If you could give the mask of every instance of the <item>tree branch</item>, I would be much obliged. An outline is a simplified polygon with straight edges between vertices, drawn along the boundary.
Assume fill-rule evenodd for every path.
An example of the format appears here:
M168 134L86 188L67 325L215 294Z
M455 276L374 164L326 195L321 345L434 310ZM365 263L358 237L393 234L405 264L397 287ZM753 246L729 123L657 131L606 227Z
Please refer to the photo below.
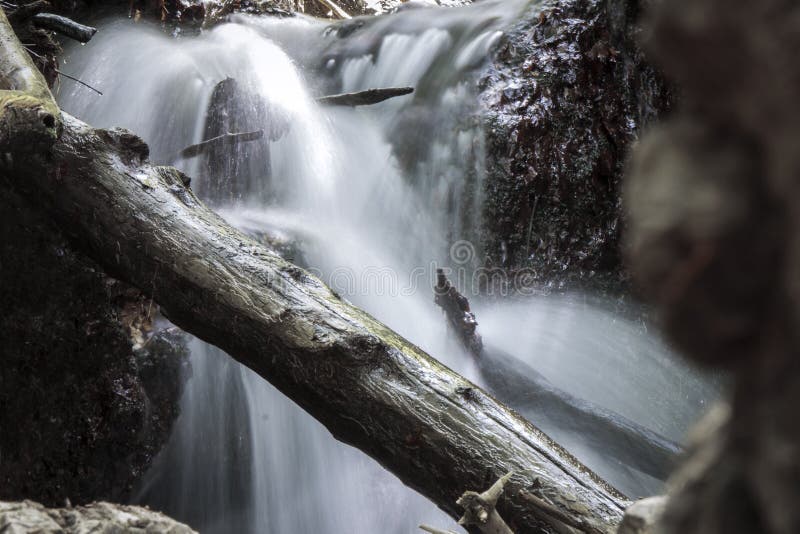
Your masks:
M86 43L90 41L97 31L96 28L83 25L76 22L66 17L50 13L40 13L35 15L32 19L35 26L58 33L77 41L81 43Z
M353 107L358 106L373 105L389 99L410 94L414 92L414 88L410 87L400 87L398 88L387 88L371 89L359 92L348 93L326 96L318 98L317 102L322 105L337 106L349 106Z

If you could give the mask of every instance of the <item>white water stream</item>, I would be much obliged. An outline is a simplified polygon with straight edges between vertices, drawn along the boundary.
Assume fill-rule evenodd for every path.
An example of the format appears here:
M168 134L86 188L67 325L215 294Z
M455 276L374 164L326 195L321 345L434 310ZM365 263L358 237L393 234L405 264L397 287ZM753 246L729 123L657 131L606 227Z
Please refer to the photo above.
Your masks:
M268 202L260 190L218 210L232 223L246 229L271 229L298 241L301 260L343 295L470 379L480 381L474 364L447 332L446 322L432 301L431 276L434 265L463 265L463 257L450 258L453 244L474 237L480 224L483 137L479 128L465 120L475 107L474 73L503 29L516 18L525 1L486 1L466 8L412 10L381 18L352 37L341 39L326 32L324 23L304 18L278 19L239 18L198 35L172 38L158 28L125 20L102 21L99 33L88 45L67 50L62 69L103 90L102 97L65 80L57 95L64 109L96 127L122 126L133 130L150 144L153 161L176 165L198 180L204 179L198 161L179 159L180 149L202 140L206 108L215 85L229 76L290 121L290 131L269 146L271 161L249 160L244 167L270 193ZM144 480L136 498L191 524L203 532L282 533L412 533L420 522L451 527L452 521L365 455L336 441L320 425L255 374L198 340L192 345L192 374L181 403L181 414L170 441ZM557 386L614 411L669 438L677 441L711 394L706 383L671 359L668 350L639 322L624 319L580 298L560 297L513 303L475 304L484 339L534 367ZM417 93L365 108L320 108L313 99L326 93L405 85L417 87ZM585 451L584 461L605 473L617 473L598 451ZM615 484L639 487L621 471ZM230 157L242 157L242 149L235 149Z

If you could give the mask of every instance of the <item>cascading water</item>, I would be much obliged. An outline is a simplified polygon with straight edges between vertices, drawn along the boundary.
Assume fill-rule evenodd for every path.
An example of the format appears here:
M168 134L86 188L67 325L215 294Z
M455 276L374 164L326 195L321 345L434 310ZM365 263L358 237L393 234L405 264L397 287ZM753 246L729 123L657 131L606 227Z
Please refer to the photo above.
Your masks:
M431 278L432 266L452 264L451 244L473 238L479 226L483 140L475 112L474 69L483 62L503 27L511 23L527 1L485 2L461 9L411 10L374 19L353 38L328 32L322 23L304 18L282 19L241 17L196 36L170 38L157 28L124 20L104 21L92 43L66 51L66 69L105 91L102 99L78 86L62 86L59 98L65 110L98 127L122 126L134 131L150 143L153 161L176 165L194 177L199 192L212 177L200 158L181 160L180 149L203 140L207 108L216 84L230 77L250 97L238 103L238 112L265 124L280 115L289 127L261 153L239 145L229 153L250 185L233 203L208 198L230 222L246 230L278 233L294 244L300 262L317 272L337 291L469 378L482 381L472 360L447 333L446 323L432 301ZM324 428L261 379L217 350L197 341L192 350L192 370L173 435L139 489L138 500L163 510L205 532L414 532L418 523L451 524L440 511L359 452L333 440ZM513 304L477 304L484 339L535 368L557 386L621 414L639 424L677 441L710 392L705 382L666 358L668 351L640 325L578 300L544 298ZM403 85L415 86L416 94L364 109L319 107L313 97L331 93ZM624 490L652 489L653 485L605 460L601 451L584 448L578 439L571 443L579 457Z

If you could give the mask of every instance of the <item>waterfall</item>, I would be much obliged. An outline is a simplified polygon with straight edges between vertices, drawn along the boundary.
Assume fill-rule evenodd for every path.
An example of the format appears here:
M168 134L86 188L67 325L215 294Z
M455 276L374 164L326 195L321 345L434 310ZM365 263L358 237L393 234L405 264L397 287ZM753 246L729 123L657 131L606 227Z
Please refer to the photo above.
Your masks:
M204 139L206 111L217 83L231 77L250 98L241 100L237 113L266 130L278 116L289 126L261 151L240 144L230 151L238 173L251 185L240 197L214 205L229 222L245 230L282 236L298 252L295 260L317 273L338 292L467 377L480 382L474 363L448 334L445 321L432 301L431 280L434 265L452 265L454 244L467 244L467 262L475 259L483 176L483 138L477 114L475 74L501 33L528 2L487 0L469 7L448 9L411 9L371 20L352 38L329 31L324 23L303 17L280 19L241 16L198 35L168 36L158 27L126 20L99 20L100 33L88 44L67 49L62 69L103 90L103 97L64 82L57 95L64 110L97 127L121 126L131 129L149 142L153 161L179 167L193 177L195 190L202 191L212 177L201 158L181 159L180 150ZM141 484L135 499L177 517L203 532L350 533L416 532L418 523L452 525L441 511L360 452L334 440L327 430L259 377L213 347L194 341L190 375L172 437ZM478 305L483 337L536 368L561 387L611 409L673 439L679 439L709 393L705 383L680 366L665 363L669 351L639 323L628 322L585 301L546 299L530 303ZM314 100L323 94L405 85L416 87L415 93L367 108L322 108ZM624 484L628 479L596 451L587 451L584 460ZM618 374L612 392L597 369L609 366L637 371ZM657 372L659 398L643 381ZM688 391L674 392L667 387L677 379ZM594 335L602 335L601 346L589 346Z

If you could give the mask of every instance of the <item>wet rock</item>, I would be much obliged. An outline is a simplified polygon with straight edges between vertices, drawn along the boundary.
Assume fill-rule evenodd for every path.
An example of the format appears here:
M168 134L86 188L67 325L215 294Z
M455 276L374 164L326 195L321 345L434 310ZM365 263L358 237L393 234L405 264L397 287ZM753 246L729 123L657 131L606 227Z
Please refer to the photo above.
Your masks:
M646 61L635 43L637 3L608 0L553 0L531 7L524 19L504 36L482 81L488 159L483 244L492 266L512 271L527 269L534 284L547 281L561 285L600 279L618 283L625 279L620 260L620 232L623 225L620 198L620 183L625 156L641 129L670 107L672 99L670 88Z
M75 534L92 532L107 533L118 532L148 534L191 534L195 532L187 526L158 513L145 508L112 504L101 502L74 508L49 509L31 500L21 502L0 502L0 531L10 534Z
M200 155L201 163L196 182L195 190L199 197L215 206L237 202L245 199L267 201L276 195L272 178L270 143L285 135L290 129L291 121L285 112L243 87L234 78L226 78L216 85L211 95L206 114L204 128L204 140L213 139L232 133L263 131L263 136L248 142L238 143L217 143L208 145Z
M32 499L51 505L62 505L66 497L78 504L101 498L122 501L167 439L177 413L180 382L177 377L188 350L182 337L168 330L154 335L157 307L137 290L106 276L96 265L72 251L57 229L6 188L0 188L0 297L5 306L0 322L0 500Z

